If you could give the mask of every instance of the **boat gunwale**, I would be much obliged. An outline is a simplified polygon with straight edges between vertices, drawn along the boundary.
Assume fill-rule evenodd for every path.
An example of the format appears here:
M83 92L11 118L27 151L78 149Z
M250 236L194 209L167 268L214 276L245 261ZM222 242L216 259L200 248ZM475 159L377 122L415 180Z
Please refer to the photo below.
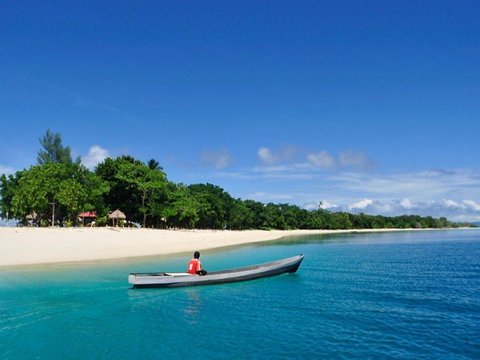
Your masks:
M254 265L251 265L229 269L222 270L209 272L202 277L213 275L229 274L239 272L254 270L261 268L265 268L274 266L279 265L284 263L286 264L300 260L304 257L303 253L295 256ZM131 273L129 274L138 277L158 277L160 276L176 278L186 278L190 276L195 276L194 274L176 275L172 275L168 272L159 272L155 273Z
M163 287L179 287L205 285L244 281L288 273L296 272L304 257L302 254L296 256L260 264L232 269L225 271L211 272L204 276L190 275L171 276L167 273L148 273L138 276L134 273L129 275L129 282L136 288Z

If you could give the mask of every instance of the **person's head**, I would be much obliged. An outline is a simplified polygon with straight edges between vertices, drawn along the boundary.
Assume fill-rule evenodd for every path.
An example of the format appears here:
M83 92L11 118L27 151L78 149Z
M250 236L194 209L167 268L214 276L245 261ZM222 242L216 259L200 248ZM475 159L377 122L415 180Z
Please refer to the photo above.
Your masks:
M194 254L194 258L197 259L200 257L200 253L197 251L195 251Z

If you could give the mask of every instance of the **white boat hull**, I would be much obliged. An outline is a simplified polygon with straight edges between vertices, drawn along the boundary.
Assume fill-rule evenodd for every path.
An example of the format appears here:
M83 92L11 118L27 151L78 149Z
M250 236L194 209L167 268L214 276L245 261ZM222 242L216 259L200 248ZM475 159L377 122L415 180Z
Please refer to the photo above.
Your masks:
M129 283L137 288L146 287L171 287L192 286L218 284L250 280L277 275L285 273L291 273L296 272L303 259L304 255L299 255L293 257L262 264L233 269L213 272L210 272L206 275L202 276L185 273L167 273L163 272L157 273L131 273L128 278Z

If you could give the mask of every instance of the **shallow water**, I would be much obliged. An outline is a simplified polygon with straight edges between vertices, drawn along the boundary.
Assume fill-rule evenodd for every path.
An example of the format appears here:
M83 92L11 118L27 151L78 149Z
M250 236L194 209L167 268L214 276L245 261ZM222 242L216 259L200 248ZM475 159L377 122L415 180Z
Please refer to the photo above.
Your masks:
M129 272L167 271L183 271L188 257L160 257L99 263L59 265L4 269L0 276L0 359L58 359L113 358L120 359L197 358L201 359L250 358L280 359L307 358L423 358L480 359L480 230L451 231L414 232L313 236L218 251L202 251L202 262L208 271L263 262L303 253L306 257L297 273L248 282L191 288L167 289L131 289L126 281Z

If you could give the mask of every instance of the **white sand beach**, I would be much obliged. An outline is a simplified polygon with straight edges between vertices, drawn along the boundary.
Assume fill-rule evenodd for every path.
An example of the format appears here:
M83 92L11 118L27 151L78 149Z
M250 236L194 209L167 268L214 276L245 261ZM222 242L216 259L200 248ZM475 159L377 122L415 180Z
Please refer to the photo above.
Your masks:
M100 260L191 252L195 250L203 250L278 239L282 237L296 235L327 234L353 232L372 232L376 230L338 230L334 231L324 230L302 230L282 231L278 230L268 231L257 230L239 231L193 230L170 230L107 228L26 228L0 227L0 266L26 265ZM375 231L396 231L391 229Z

